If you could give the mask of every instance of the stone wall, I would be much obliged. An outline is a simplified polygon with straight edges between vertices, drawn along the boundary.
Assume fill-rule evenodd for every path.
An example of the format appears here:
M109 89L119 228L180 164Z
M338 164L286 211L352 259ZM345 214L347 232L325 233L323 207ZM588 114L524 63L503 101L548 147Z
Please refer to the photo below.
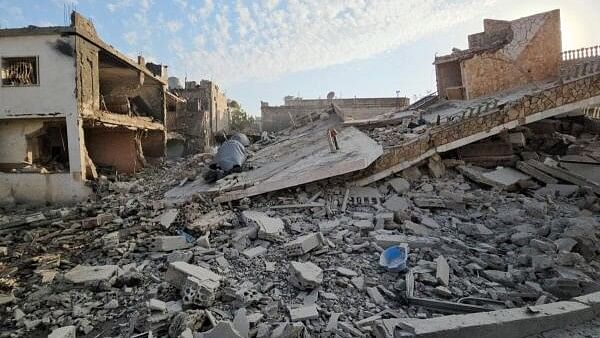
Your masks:
M397 145L384 150L384 154L368 169L366 175L371 175L394 167L402 163L416 160L428 152L433 153L454 142L479 133L488 133L494 128L502 126L512 122L516 125L526 124L526 117L566 105L594 97L600 97L600 73L597 74L565 84L559 85L527 95L506 104L499 106L497 110L493 110L479 116L468 117L450 122L431 128L428 132L417 138Z
M545 13L542 21L539 16L512 21L514 35L511 41L502 48L494 51L488 51L477 54L470 58L462 61L463 86L465 87L466 99L471 99L492 94L532 82L558 78L561 61L561 45L560 12L558 10Z

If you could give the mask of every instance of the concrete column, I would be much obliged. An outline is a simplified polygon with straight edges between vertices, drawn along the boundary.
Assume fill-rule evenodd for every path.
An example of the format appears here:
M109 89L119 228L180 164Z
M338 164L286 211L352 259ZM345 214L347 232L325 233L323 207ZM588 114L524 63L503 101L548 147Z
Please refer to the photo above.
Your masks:
M85 180L85 166L84 151L85 147L83 130L82 126L82 122L77 113L68 113L66 117L67 139L70 171L72 178L76 181L81 181Z

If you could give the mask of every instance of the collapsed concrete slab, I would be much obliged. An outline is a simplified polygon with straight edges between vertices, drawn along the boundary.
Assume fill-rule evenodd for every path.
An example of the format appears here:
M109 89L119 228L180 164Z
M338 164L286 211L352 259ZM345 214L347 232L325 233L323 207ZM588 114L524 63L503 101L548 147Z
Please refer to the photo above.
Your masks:
M91 282L107 281L115 275L120 268L116 265L90 266L78 265L72 269L64 275L65 279L73 283L77 284L81 284Z
M591 307L575 301L564 301L542 305L462 315L453 315L427 319L399 319L394 321L396 326L395 331L397 335L420 337L450 337L481 337L485 338L516 337L524 337L532 335L548 330L582 322L594 318L594 313Z
M230 175L213 185L206 184L201 179L181 187L177 187L164 194L167 200L179 202L189 199L195 194L202 193L219 195L214 199L218 202L225 202L296 186L365 169L383 153L382 146L354 127L342 127L339 118L333 116L325 121L318 121L297 129L285 140L259 150L247 163L253 170L240 173L234 177ZM340 146L339 151L331 152L326 135L329 128L338 128L337 139ZM227 192L221 192L221 186L227 186Z

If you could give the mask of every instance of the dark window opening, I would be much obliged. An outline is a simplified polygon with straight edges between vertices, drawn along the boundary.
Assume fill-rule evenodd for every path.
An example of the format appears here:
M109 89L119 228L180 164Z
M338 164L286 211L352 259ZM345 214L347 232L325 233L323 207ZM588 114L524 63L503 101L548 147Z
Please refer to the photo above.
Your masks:
M6 57L1 60L1 67L2 86L30 86L39 84L38 63L38 57Z

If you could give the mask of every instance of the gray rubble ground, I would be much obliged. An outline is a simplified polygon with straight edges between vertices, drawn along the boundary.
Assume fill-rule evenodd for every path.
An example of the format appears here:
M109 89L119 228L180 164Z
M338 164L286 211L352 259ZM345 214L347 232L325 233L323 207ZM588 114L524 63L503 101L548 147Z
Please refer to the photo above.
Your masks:
M377 182L369 188L352 191L353 200L341 211L346 188L334 180L242 200L239 204L213 205L210 198L200 196L183 205L165 205L161 198L164 191L186 179L195 179L205 163L197 156L178 163L167 162L165 169L150 168L128 181L100 184L98 198L72 207L31 209L17 206L0 213L0 248L0 292L0 337L44 336L61 327L75 325L78 337L126 337L150 331L157 337L245 337L356 336L370 336L370 324L378 319L395 317L432 318L444 313L409 302L405 296L408 287L416 298L455 302L468 296L479 305L493 309L548 303L598 290L600 273L597 253L600 249L597 198L584 188L567 195L538 193L531 189L520 192L508 192L480 186L447 167L440 178L431 178L426 166ZM379 254L390 245L409 245L408 265L415 285L406 285L406 272L390 272L379 266ZM320 206L302 209L268 208L276 204L305 204L315 195Z

